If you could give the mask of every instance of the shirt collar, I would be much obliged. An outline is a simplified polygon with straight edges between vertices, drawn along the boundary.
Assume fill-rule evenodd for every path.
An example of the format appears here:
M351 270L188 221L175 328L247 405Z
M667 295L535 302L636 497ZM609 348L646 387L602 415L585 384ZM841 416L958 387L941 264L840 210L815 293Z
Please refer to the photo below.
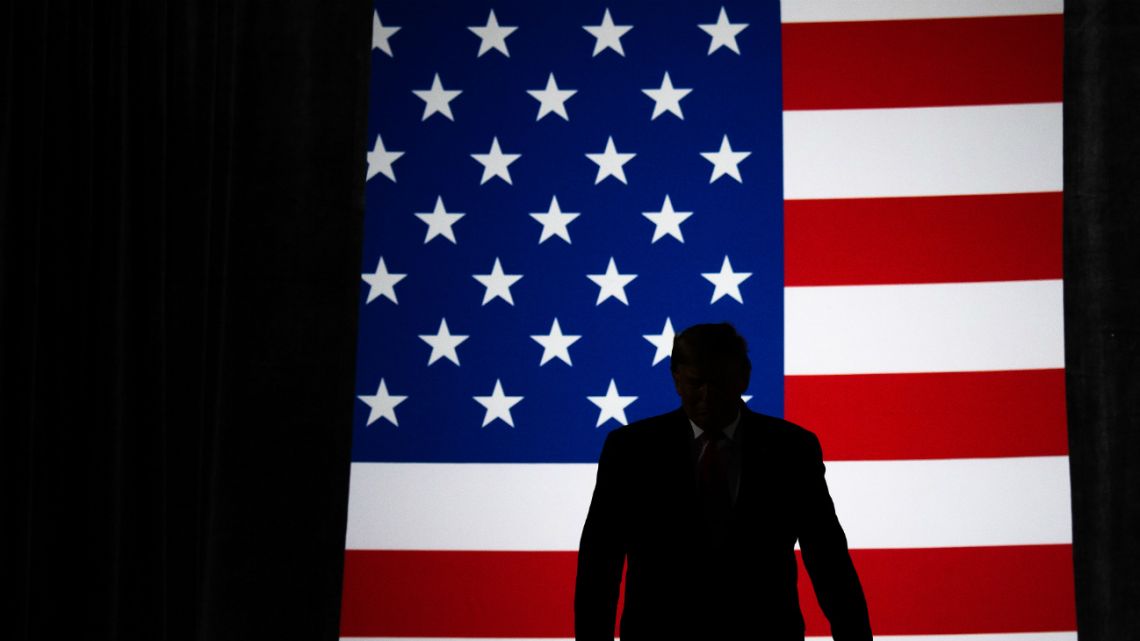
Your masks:
M742 412L738 409L737 414L733 421L722 430L729 441L733 441L734 439L735 432L741 420ZM694 439L698 438L705 432L690 419L689 418L689 423L692 428Z

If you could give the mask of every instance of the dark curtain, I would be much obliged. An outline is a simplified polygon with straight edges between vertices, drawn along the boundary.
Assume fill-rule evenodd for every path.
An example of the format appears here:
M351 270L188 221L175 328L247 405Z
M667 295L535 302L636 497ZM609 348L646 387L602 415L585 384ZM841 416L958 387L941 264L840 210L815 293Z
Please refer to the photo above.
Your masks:
M1064 262L1067 383L1078 627L1082 641L1140 639L1140 6L1131 2L1068 2L1065 15L1064 172Z
M347 488L362 220L371 5L367 2L90 1L6 3L0 11L0 397L3 559L0 637L7 639L176 639L337 638Z
M0 9L0 477L3 489L1 575L10 595L0 607L3 638L169 639L336 638L348 469L363 189L370 8L367 0L347 2L46 2ZM1140 107L1140 11L1128 2L1073 2L1066 7L1065 116L1065 312L1078 621L1083 641L1140 639Z

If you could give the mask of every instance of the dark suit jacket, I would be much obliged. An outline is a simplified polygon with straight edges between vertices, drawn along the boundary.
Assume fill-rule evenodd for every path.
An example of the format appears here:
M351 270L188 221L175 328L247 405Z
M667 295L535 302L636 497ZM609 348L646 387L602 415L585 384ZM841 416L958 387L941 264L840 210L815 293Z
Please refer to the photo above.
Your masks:
M623 563L627 563L624 605L620 627L622 641L673 639L727 639L803 640L804 626L798 600L794 546L797 540L823 612L829 619L835 641L863 641L871 639L866 602L826 485L820 445L814 434L788 422L744 409L735 437L741 456L739 490L728 526L713 529L699 519L695 475L695 451L691 426L681 410L637 422L609 433L599 461L596 485L580 543L575 600L575 633L578 640L612 639Z

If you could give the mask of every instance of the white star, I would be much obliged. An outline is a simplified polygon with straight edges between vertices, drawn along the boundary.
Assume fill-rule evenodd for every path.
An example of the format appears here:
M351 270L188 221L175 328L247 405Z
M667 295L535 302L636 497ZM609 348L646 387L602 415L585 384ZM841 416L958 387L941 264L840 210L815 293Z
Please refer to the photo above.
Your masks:
M443 236L454 244L457 243L452 227L458 220L464 217L465 213L450 213L446 211L441 196L437 196L437 200L433 211L429 213L414 213L415 216L428 225L424 243L427 243L437 236Z
M739 55L740 51L736 41L736 36L747 27L749 23L730 23L724 7L721 7L717 23L713 24L701 24L697 26L711 36L708 54L710 55L722 46L727 47Z
M409 397L402 395L392 395L388 392L384 378L381 378L376 395L359 395L358 399L370 406L370 413L365 426L370 425L379 419L383 418L398 427L397 419L394 408Z
M657 89L642 89L643 93L655 101L655 107L650 120L654 120L660 115L667 111L672 113L683 120L683 114L679 101L691 92L692 88L674 88L668 72L665 72L661 86Z
M588 275L586 276L600 287L596 305L600 305L606 299L612 297L627 305L629 304L625 292L624 287L638 276L634 274L620 274L617 270L615 260L611 257L605 273Z
M379 173L383 173L387 177L394 182L396 181L392 164L398 159L404 155L404 151L387 151L383 143L381 136L378 134L372 151L367 153L367 161L368 165L366 181L370 179Z
M366 273L361 275L362 279L371 287L365 304L368 304L382 295L394 303L398 304L394 286L405 278L408 274L389 273L385 264L383 257L380 257L376 273L370 274Z
M719 151L713 152L701 152L701 156L713 164L713 170L710 179L710 184L723 175L729 175L739 183L743 183L738 164L752 154L746 151L739 152L734 151L731 146L728 137L724 134Z
M726 254L724 258L720 272L716 273L702 273L701 275L715 285L710 304L714 303L725 295L730 296L738 302L743 303L739 287L742 282L751 276L752 272L733 272L729 259Z
M372 49L379 49L391 57L395 57L394 56L388 39L402 28L398 26L387 27L382 24L377 12L374 12L372 39Z
M675 212L670 197L666 194L661 211L655 212L642 212L644 216L656 225L651 243L653 243L667 235L671 236L683 243L684 239L679 225L691 216L693 212Z
M561 211L556 196L553 195L549 210L544 213L530 213L530 216L543 225L539 241L539 244L555 235L563 239L568 243L572 243L567 226L581 214Z
M596 38L595 46L592 55L596 57L601 52L608 48L613 50L624 57L624 53L620 39L625 33L632 29L632 25L615 25L607 7L600 25L582 27Z
M472 158L483 165L483 173L480 184L484 184L493 177L499 177L508 184L512 184L508 166L520 158L522 154L506 154L502 152L497 137L494 137L488 154L471 154Z
M746 394L741 396L741 398L744 403L748 403L753 397L752 395L748 395Z
M446 358L458 366L460 364L456 348L470 337L466 335L452 335L443 317L436 335L419 335L419 338L431 346L432 350L428 362L429 366L441 358Z
M476 57L480 57L489 50L495 49L501 52L504 56L509 57L509 53L505 39L516 30L518 26L500 26L492 8L485 26L471 26L467 28L481 39L480 48Z
M411 90L414 94L425 102L424 110L421 120L425 120L435 113L439 113L450 120L454 121L449 102L462 93L462 90L447 90L442 86L439 74L435 73L431 88L427 90Z
M637 399L637 396L620 396L616 387L615 381L611 379L605 396L587 396L588 400L600 408L596 428L604 424L607 420L612 419L623 425L628 424L624 409Z
M577 90L559 88L556 82L554 74L550 72L545 89L539 90L527 90L528 94L540 102L539 110L536 119L540 120L549 113L556 113L565 120L569 120L565 105L565 101L575 94Z
M544 365L553 358L558 358L568 365L572 365L568 347L580 339L581 335L564 335L556 318L554 318L549 335L531 335L531 338L541 345L544 351L540 361L540 366Z
M474 400L486 408L482 426L485 427L495 419L500 419L513 428L514 424L510 411L514 405L523 400L524 396L505 396L500 379L497 379L493 390L490 396L474 396Z
M624 184L628 184L624 172L623 165L636 156L636 153L621 153L617 152L612 136L609 136L605 150L601 153L589 153L585 154L591 161L598 165L598 171L596 177L595 184L599 183L607 177L612 176Z
M642 336L653 345L656 349L653 362L654 366L666 358L671 356L675 332L670 318L667 318L661 334L654 335L652 334Z
M485 305L496 297L501 298L513 306L513 300L510 290L511 286L524 276L520 275L504 274L499 258L496 257L491 273L484 275L474 275L472 276L486 288L481 305Z

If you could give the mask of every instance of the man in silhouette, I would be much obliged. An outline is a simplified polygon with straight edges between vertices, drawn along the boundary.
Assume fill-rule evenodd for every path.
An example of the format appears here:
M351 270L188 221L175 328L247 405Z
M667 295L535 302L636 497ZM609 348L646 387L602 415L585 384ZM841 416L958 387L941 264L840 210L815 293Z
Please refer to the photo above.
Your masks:
M694 325L676 336L671 357L672 378L682 406L677 410L617 429L608 435L599 460L596 485L580 542L575 599L575 628L578 641L612 640L623 568L626 564L624 606L620 623L621 641L677 639L802 641L805 632L797 594L797 566L794 549L797 540L821 608L828 618L835 641L868 641L872 638L866 602L826 485L820 445L813 434L786 421L752 412L740 401L752 371L744 340L729 323Z

